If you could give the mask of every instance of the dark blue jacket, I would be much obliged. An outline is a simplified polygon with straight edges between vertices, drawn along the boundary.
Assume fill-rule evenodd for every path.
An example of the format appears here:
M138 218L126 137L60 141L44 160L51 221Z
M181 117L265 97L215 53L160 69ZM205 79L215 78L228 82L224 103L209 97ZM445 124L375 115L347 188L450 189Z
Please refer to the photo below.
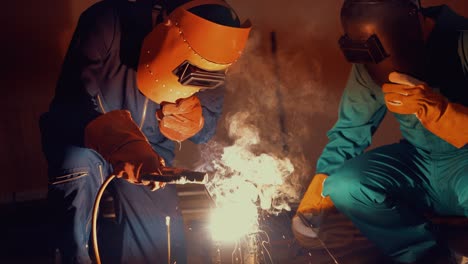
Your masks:
M47 152L68 144L83 146L84 129L89 122L101 114L114 110L123 109L129 110L134 120L140 127L157 153L163 157L170 166L174 156L174 142L166 138L160 133L155 115L160 105L146 98L138 89L136 81L136 71L140 52L140 48L144 38L152 29L152 0L144 0L132 2L124 0L104 0L87 9L81 16L69 47L58 82L55 95L48 111L41 119L41 128L43 136L43 148ZM203 107L203 115L205 119L205 124L202 130L190 140L196 143L202 143L208 141L215 133L216 125L222 110L224 91L224 86L216 89L197 93Z

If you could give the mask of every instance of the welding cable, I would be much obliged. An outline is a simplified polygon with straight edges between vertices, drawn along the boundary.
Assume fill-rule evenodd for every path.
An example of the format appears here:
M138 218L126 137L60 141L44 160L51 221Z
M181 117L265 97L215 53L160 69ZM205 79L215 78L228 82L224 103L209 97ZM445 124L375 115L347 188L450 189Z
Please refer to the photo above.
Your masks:
M97 235L97 216L99 209L99 204L105 189L112 180L117 176L111 174L101 186L96 197L93 209L92 216L92 234L93 246L95 258L97 264L101 264L101 263L98 246Z

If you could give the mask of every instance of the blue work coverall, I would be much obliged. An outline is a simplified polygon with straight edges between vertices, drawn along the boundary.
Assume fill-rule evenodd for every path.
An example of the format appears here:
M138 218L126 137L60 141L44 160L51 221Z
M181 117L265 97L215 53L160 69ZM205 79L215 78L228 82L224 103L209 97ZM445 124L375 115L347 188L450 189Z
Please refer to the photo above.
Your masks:
M423 215L427 212L432 212L442 215L453 215L468 216L468 147L456 148L424 128L415 115L392 114L397 118L404 139L397 143L380 147L364 152L371 143L371 138L387 112L382 90L372 79L363 65L354 64L340 103L339 118L327 135L329 139L317 163L317 172L329 175L324 184L323 194L330 196L338 210L344 214L372 241L388 255L400 262L411 262L438 246L435 235L429 222ZM468 21L455 13L446 6L437 6L423 10L424 14L435 19L436 24L426 44L427 83L432 87L437 89L450 101L468 106L468 31Z
M155 115L160 106L147 98L138 90L136 82L136 72L142 39L152 30L152 1L105 0L94 5L85 11L81 16L68 50L49 111L42 116L40 122L43 150L48 161L49 187L48 199L50 205L54 246L59 248L64 263L90 263L88 242L91 228L91 212L97 192L103 182L112 172L111 165L96 152L83 146L84 127L96 117L110 111L122 109L128 110L154 149L165 160L167 167L172 165L175 144L160 133ZM175 186L167 186L163 189L151 192L148 187L134 185L122 179L114 179L108 188L115 202L117 228L112 234L100 239L102 259L106 260L105 254L110 254L111 263L167 263L168 248L165 219L167 215L171 217L171 248L172 262L186 263L183 220L178 209L178 201ZM202 105L205 122L202 130L190 140L196 143L204 143L214 135L217 122L221 114L224 94L224 87L197 93ZM106 250L110 243L113 248Z

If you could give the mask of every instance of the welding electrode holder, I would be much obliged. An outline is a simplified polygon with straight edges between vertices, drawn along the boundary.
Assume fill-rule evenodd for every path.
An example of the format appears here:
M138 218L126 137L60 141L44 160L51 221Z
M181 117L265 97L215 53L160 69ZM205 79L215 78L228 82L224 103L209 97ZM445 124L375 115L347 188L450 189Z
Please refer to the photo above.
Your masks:
M190 183L206 183L207 179L207 173L203 172L193 171L187 169L173 168L166 167L161 170L161 174L146 174L141 176L141 180L146 181L158 182L162 182L170 184L176 184L181 183L179 184Z

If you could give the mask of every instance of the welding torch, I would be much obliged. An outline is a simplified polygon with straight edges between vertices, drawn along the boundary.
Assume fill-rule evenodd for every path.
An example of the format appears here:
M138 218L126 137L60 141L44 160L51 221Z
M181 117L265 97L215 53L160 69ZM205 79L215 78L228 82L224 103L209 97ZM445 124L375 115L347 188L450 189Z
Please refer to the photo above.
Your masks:
M196 171L192 171L187 169L168 167L164 167L158 174L146 174L141 176L140 179L143 181L158 182L163 182L167 184L185 184L192 183L205 184L208 178L207 173L203 172ZM98 247L97 236L97 214L99 210L99 204L104 191L108 185L117 175L111 175L104 182L101 186L96 197L93 209L92 216L92 234L93 246L95 258L97 264L101 264L101 261Z
M142 181L159 182L163 182L169 184L179 184L194 183L203 184L207 182L207 173L204 172L194 171L186 169L169 167L165 167L157 174L146 174L141 176L140 178Z

